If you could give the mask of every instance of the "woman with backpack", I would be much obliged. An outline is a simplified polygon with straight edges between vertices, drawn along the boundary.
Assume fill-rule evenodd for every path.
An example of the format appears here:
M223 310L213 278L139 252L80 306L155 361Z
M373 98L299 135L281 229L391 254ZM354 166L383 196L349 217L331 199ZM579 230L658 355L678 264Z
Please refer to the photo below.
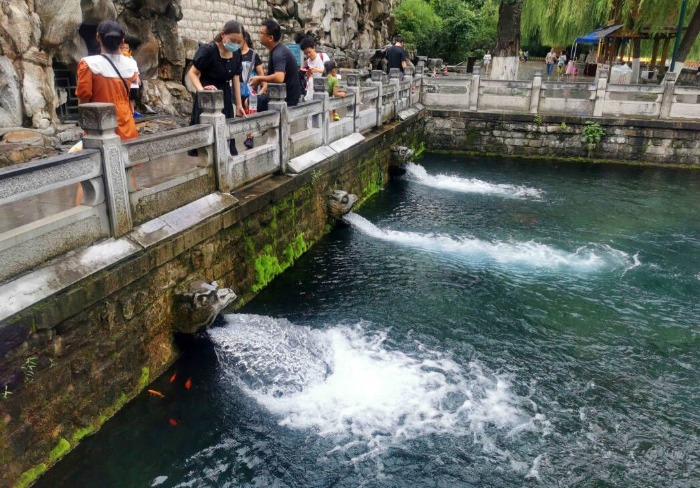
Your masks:
M122 140L135 139L138 135L130 102L130 86L138 81L138 68L134 60L121 54L120 47L125 37L125 31L116 21L108 20L99 24L96 37L101 49L101 54L86 57L81 60L78 66L76 95L80 103L100 102L114 104L116 113L117 123L116 132Z

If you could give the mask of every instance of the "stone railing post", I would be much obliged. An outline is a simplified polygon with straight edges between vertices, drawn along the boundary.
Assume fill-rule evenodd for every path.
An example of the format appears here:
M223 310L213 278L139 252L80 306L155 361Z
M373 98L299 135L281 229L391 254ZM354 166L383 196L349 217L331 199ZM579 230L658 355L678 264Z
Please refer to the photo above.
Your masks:
M421 81L419 89L419 94L417 102L423 103L424 97L423 91L424 87L425 62L426 61L419 59L422 57L418 57L419 61L416 64L416 76L420 77Z
M375 127L381 127L382 123L383 115L383 81L384 72L380 70L371 70L371 80L374 85L378 87L378 95L376 105L376 110L377 114Z
M542 85L542 69L536 69L532 84L530 104L530 113L537 114L538 112L540 99L541 95Z
M389 83L395 85L395 91L393 105L394 106L393 113L394 118L398 114L401 109L401 91L400 87L401 75L401 71L397 68L391 68L389 74Z
M663 91L660 110L660 118L665 119L670 118L671 111L673 104L675 101L675 93L674 95L677 73L668 71L665 75L662 84L664 89Z
M277 111L280 113L279 126L280 159L279 166L283 173L287 173L287 166L290 160L290 124L289 124L286 99L286 85L283 83L279 84L273 83L268 83L268 92L270 99L268 106L268 110L273 111Z
M347 80L347 88L349 95L350 93L354 94L354 101L352 109L353 111L353 132L359 132L359 122L358 118L361 111L361 97L360 78L358 74L348 74L346 78Z
M408 80L408 106L412 107L415 102L413 94L413 81L416 76L416 67L408 66L403 70L404 80Z
M313 100L322 100L322 110L316 126L321 129L322 137L322 145L328 145L329 141L329 125L330 121L329 116L329 104L328 81L327 77L319 77L317 78L313 78L313 85L314 89Z
M415 76L415 67L405 67L404 73L405 79L409 81L408 104L409 107L413 106L415 102L415 97L413 93L413 83Z
M478 111L478 102L479 94L481 66L474 66L473 68L471 81L469 101L469 111Z
M606 95L608 76L607 70L603 70L599 75L597 82L593 113L593 117L601 117L603 114L604 107Z
M232 189L232 183L228 176L229 144L227 139L228 133L225 116L222 112L224 107L223 92L218 90L216 91L203 90L197 92L198 102L202 112L200 116L200 123L211 125L213 129L214 140L212 146L207 149L209 163L214 165L216 177L217 189L222 192L230 192Z
M115 131L117 124L115 108L112 104L104 103L87 103L79 106L80 125L86 134L83 138L83 148L88 149L95 149L100 150L106 200L111 233L112 237L119 237L133 229L126 168L128 161L128 154Z

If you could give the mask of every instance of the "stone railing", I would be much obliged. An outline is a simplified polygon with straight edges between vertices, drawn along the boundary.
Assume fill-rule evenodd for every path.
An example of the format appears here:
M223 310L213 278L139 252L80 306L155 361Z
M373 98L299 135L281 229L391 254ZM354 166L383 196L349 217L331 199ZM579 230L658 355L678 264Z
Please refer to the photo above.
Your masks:
M429 108L447 108L458 110L515 113L563 114L590 117L612 117L678 119L700 119L700 88L676 86L674 73L668 73L662 85L628 85L612 84L608 82L607 73L604 69L595 82L543 81L541 72L537 71L532 81L511 81L484 79L480 74L480 67L475 67L472 76L461 77L422 78L422 103Z
M398 79L372 81L362 87L357 76L350 75L347 84L347 97L329 98L326 78L316 79L314 100L287 108L285 85L269 84L270 99L268 112L227 120L221 112L223 101L222 92L200 91L201 124L143 137L122 143L115 132L117 124L112 104L91 103L80 106L81 125L85 133L82 152L76 153L0 170L0 208L9 213L50 191L63 190L63 211L53 209L48 215L38 212L36 216L4 222L0 230L0 282L31 270L49 259L108 237L117 237L157 224L160 217L214 193L228 193L268 175L279 173L299 173L364 140L363 133L398 117L416 113L421 79L408 76L403 82ZM251 134L254 138L254 147L245 150L241 141ZM229 142L236 140L238 154L230 157ZM333 121L332 111L341 117Z

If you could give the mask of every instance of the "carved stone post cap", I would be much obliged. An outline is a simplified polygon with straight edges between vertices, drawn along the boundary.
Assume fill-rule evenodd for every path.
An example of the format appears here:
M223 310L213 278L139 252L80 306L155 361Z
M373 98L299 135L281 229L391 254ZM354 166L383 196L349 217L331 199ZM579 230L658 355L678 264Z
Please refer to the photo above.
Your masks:
M313 78L313 87L314 93L324 93L328 91L328 78L326 77L320 77L316 78Z
M417 56L418 62L423 62L424 65L428 58L427 56Z
M389 78L392 79L399 79L401 73L399 68L391 68L389 71Z
M351 73L346 76L347 84L350 87L356 87L360 85L360 76L357 74Z
M86 103L79 106L80 127L87 132L99 132L114 131L117 127L117 122L115 108L113 104L107 103Z
M286 84L282 83L268 83L268 92L271 101L282 101L286 100L287 95L286 90Z
M542 69L536 69L535 72L534 77L542 77Z
M382 77L384 73L382 70L372 70L371 73L371 80L375 82L377 82L382 81Z
M481 66L477 65L474 65L473 67L472 74L475 76L477 76L481 74Z
M404 74L407 76L414 76L416 71L417 70L413 67L406 67L404 70Z
M219 90L202 90L197 92L199 106L203 113L214 113L221 112L224 107L224 103L223 92Z

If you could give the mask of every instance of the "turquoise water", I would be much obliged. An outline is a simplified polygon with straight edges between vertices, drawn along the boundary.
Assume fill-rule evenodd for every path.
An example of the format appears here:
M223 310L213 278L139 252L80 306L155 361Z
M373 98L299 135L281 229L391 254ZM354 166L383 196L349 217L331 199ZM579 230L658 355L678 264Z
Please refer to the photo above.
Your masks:
M535 486L582 487L700 487L700 345L698 300L700 293L700 176L697 172L595 165L586 166L429 155L353 214L347 227L336 229L238 313L221 318L208 334L182 341L183 359L151 386L167 395L164 399L143 394L39 481L40 487L234 487L512 487ZM183 388L186 378L192 378L192 389Z

